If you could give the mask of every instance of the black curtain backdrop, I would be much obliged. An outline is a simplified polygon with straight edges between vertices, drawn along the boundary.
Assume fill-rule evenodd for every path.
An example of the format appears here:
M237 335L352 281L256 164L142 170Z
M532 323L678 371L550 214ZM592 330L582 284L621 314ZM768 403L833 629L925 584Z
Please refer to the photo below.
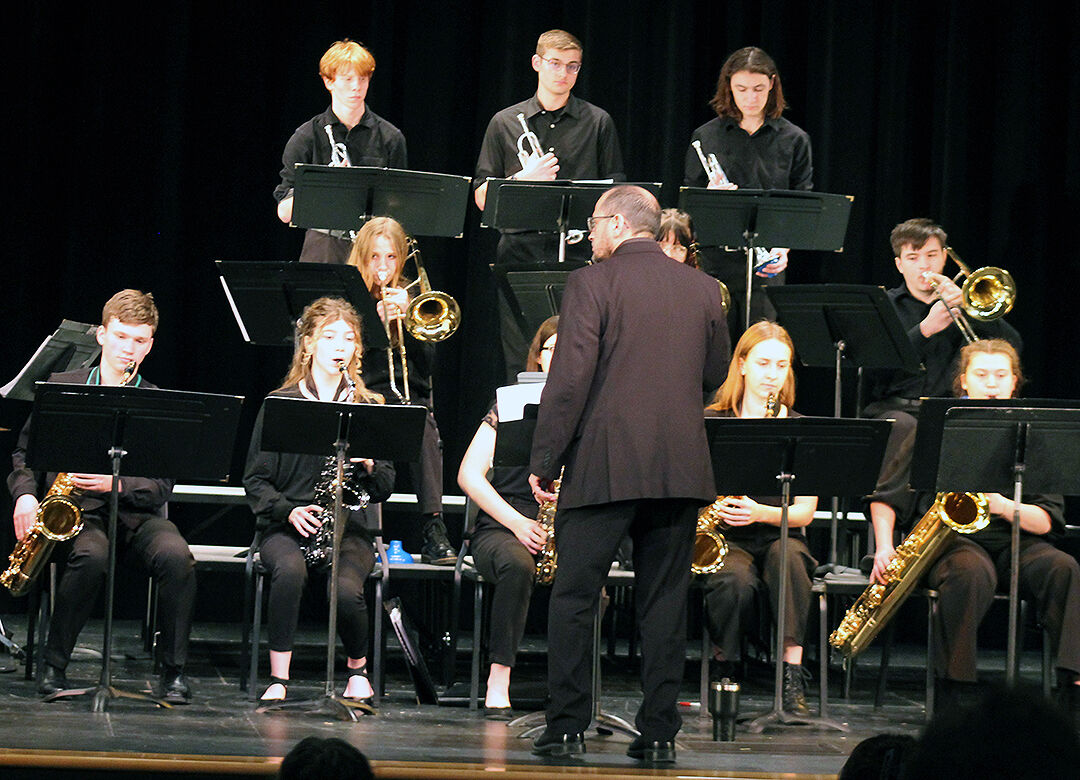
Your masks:
M255 403L281 379L289 355L243 344L214 272L213 259L287 260L297 257L302 235L277 221L271 192L278 181L281 151L294 128L329 105L316 63L330 43L346 36L367 44L377 61L368 104L406 133L411 168L471 176L487 121L496 110L533 94L537 79L528 62L539 33L564 27L584 41L584 65L575 92L613 114L630 179L663 181L666 205L675 205L690 132L711 117L708 105L722 59L741 45L759 44L777 60L790 106L787 116L813 138L816 189L855 196L845 252L794 256L791 281L897 284L887 233L898 221L918 215L938 219L970 266L1001 265L1015 274L1020 293L1011 321L1023 332L1031 396L1076 397L1080 370L1071 352L1078 338L1073 273L1080 139L1080 4L1060 11L956 2L724 2L713 0L658 2L434 3L381 0L345 3L253 4L225 1L157 5L126 14L102 4L25 3L9 8L4 58L10 171L2 297L8 344L0 353L0 381L8 380L63 317L96 323L106 297L124 286L153 290L163 321L144 373L165 388L244 394ZM465 317L460 333L440 346L436 385L437 416L446 441L446 483L452 488L461 456L498 383L495 301L489 271L496 240L471 206L464 239L421 242L432 281L461 301ZM831 375L825 370L802 370L800 408L809 413L831 412Z

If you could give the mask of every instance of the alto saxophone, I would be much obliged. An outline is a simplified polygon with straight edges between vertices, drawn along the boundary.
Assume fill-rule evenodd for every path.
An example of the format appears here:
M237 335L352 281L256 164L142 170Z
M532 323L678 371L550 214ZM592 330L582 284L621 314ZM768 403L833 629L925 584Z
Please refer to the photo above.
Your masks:
M934 503L896 550L895 556L886 567L883 574L884 583L872 583L848 610L839 626L829 637L829 644L848 658L856 656L868 646L910 594L922 575L945 549L954 533L970 534L985 528L990 518L987 499L983 493L938 493Z
M691 566L692 574L698 575L714 573L722 567L729 549L725 538L720 530L724 523L721 513L722 504L729 496L717 496L713 502L699 512ZM764 417L776 417L779 410L777 395L770 392L765 404Z
M537 559L535 569L535 582L540 585L548 585L552 584L557 568L557 555L555 544L554 518L557 510L558 495L560 490L563 471L560 471L560 476L552 484L552 491L555 495L554 499L542 502L538 510L537 521L546 533L546 539Z
M39 504L34 524L9 556L9 566L0 576L0 583L16 597L26 593L47 562L55 543L72 539L81 532L83 525L82 510L76 499L80 492L69 473L60 473L55 478L46 495ZM134 377L137 367L136 362L130 361L124 370L119 385L124 386Z

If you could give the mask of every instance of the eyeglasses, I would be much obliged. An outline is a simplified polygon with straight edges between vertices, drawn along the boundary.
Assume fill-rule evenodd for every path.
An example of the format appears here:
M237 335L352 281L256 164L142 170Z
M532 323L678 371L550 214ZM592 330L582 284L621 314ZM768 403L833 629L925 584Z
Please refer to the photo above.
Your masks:
M576 75L580 72L581 66L581 62L573 62L565 63L559 60L540 56L540 58L547 66L551 70L556 72L564 68L568 75Z
M600 220L613 218L618 215L604 215L602 216L591 216L587 218L587 227L591 232L595 227L596 222Z

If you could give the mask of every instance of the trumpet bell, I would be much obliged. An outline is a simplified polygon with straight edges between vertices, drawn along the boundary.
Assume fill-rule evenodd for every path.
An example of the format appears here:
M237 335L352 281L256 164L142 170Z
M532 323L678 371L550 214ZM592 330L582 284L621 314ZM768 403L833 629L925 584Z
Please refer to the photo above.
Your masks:
M1012 309L1015 301L1017 290L1014 279L1008 271L1000 267L988 266L976 270L968 275L962 287L965 313L977 321L989 321L1002 317Z
M436 343L446 339L455 333L460 325L461 319L461 308L453 297L443 291L428 291L414 298L410 303L405 313L404 324L407 331L418 341Z

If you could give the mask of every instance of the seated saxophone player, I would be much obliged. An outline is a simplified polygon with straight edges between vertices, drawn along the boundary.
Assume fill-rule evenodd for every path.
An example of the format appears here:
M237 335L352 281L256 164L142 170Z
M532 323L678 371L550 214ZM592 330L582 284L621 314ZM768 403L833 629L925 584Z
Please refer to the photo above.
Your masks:
M167 504L174 480L121 477L119 491L120 564L133 555L158 581L163 668L157 694L172 704L188 703L192 692L184 674L196 585L193 556L176 526L168 519ZM71 688L65 673L73 650L105 580L108 563L108 517L112 475L71 473L85 525L72 540L63 543L66 565L58 586L46 643L40 692L47 695ZM51 375L50 382L154 388L140 373L141 365L152 348L159 317L152 295L128 288L113 295L104 306L96 338L101 347L100 365ZM14 501L14 522L16 538L21 541L34 524L39 502L39 476L27 468L25 459L32 417L23 428L12 458L14 467L7 484ZM58 475L48 474L43 484L48 487Z
M328 554L337 555L339 584L338 629L345 649L348 678L343 697L370 704L373 694L366 663L369 640L369 620L363 587L376 562L373 542L365 522L365 503L383 501L391 494L394 478L392 463L352 457L344 497L349 514L340 550L332 550L332 540L318 533L333 515L332 474L327 468L333 445L327 444L327 456L272 452L262 450L263 413L260 409L254 427L243 481L247 498L262 534L259 553L271 579L267 614L271 683L261 697L262 702L286 699L289 681L293 641L298 621L301 596L311 567L328 570ZM337 402L383 403L382 397L366 388L361 378L361 326L355 310L345 300L323 297L309 304L302 313L294 356L282 385L270 396Z
M873 565L872 579L879 582L885 566L894 555L894 528L914 521L913 495L908 486L919 404L922 397L949 396L960 351L966 341L945 306L960 307L963 303L960 288L943 272L947 256L947 235L941 227L928 219L916 218L897 224L889 235L895 263L904 283L886 291L926 371L914 375L901 371L871 372L867 390L870 401L862 416L894 420L876 487L869 497L869 512L878 546ZM1018 332L1002 319L982 322L971 319L970 324L978 338L1002 338L1021 349L1021 340ZM936 284L942 300L934 293Z
M734 667L741 657L741 640L753 613L755 591L763 585L775 616L780 587L779 528L781 518L780 497L725 496L718 507L728 551L719 570L705 576L705 620L714 644L713 676L734 678ZM706 416L750 418L799 416L793 409L795 383L792 367L793 345L787 331L776 323L761 320L745 331L737 343L726 380L719 390L715 402L705 409ZM786 603L784 648L783 709L801 715L809 714L805 694L805 677L802 665L803 646L811 599L811 575L817 564L806 545L804 528L811 523L818 499L814 496L795 496L788 510L789 540L787 554L788 598Z
M545 546L548 535L536 519L539 507L533 496L528 481L528 468L509 467L492 468L499 414L497 405L493 405L479 426L463 458L458 475L458 484L480 509L470 543L470 549L477 569L494 588L491 606L490 635L490 666L484 705L485 717L504 720L511 710L509 691L510 676L524 631L530 598L535 581L536 557ZM543 321L531 343L524 370L547 372L557 341L558 315Z
M986 493L991 517L988 527L969 535L954 535L951 543L927 572L926 584L939 592L935 629L934 668L944 695L965 698L976 681L977 630L999 588L1007 585L1010 573L1011 527L1014 510L1014 500L997 493ZM1020 508L1020 595L1034 603L1040 623L1047 629L1058 672L1059 695L1075 714L1080 706L1080 598L1080 566L1072 556L1054 546L1064 532L1064 504L1061 495L1024 494ZM962 349L953 389L956 396L974 399L1011 398L1023 380L1018 352L1008 341L993 339L976 341ZM934 497L920 495L920 509L926 510Z
M363 364L363 378L367 387L396 403L404 401L403 396L428 408L419 461L408 464L411 481L418 499L423 541L421 552L423 562L440 565L454 565L457 553L449 542L442 514L443 445L433 412L432 376L435 362L435 344L416 339L403 326L403 319L411 299L403 272L409 252L408 240L405 231L397 221L388 217L375 217L359 230L347 263L358 268L367 287L377 302L377 311L385 326L391 343L389 355L370 353ZM404 345L404 367L402 361Z

